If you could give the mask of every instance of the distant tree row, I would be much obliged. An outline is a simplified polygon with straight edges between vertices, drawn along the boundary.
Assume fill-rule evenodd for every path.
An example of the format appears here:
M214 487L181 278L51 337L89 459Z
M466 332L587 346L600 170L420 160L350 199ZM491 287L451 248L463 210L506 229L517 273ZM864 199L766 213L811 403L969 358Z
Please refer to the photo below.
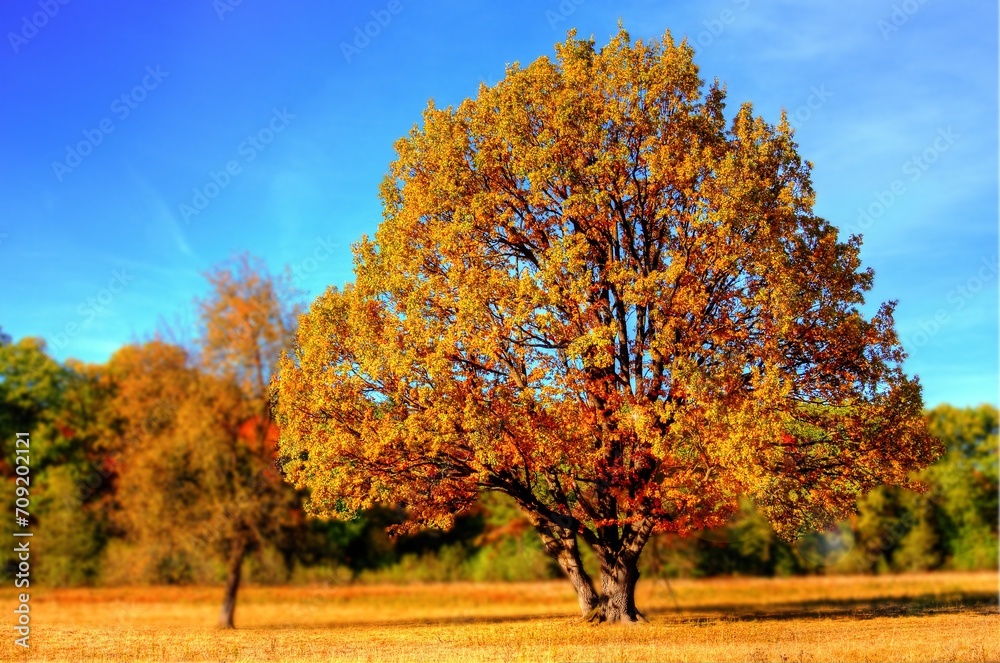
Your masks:
M274 467L274 429L264 387L274 361L293 326L295 310L285 280L269 276L262 265L245 258L211 272L212 295L200 304L202 326L198 340L186 347L159 339L122 348L103 366L53 360L40 339L13 340L0 333L0 430L32 433L33 514L38 563L32 578L47 585L226 583L222 624L231 624L244 559L255 582L391 580L531 580L558 577L560 571L542 547L529 522L510 499L486 494L448 531L432 530L391 538L385 528L404 522L406 511L389 504L370 509L352 522L306 520L300 507L303 496L282 483ZM962 409L943 405L927 413L930 431L945 443L946 453L938 462L916 475L925 492L881 486L858 500L858 515L830 530L786 544L748 501L727 526L682 537L671 534L653 536L641 565L644 578L693 577L734 574L867 573L996 568L998 555L998 412L990 405ZM13 494L12 435L4 435L0 468L7 492ZM6 556L6 571L12 574L13 560Z
M945 443L946 452L936 463L914 475L925 490L921 492L895 487L877 487L858 500L856 515L826 531L803 537L794 544L782 542L751 504L745 502L739 515L727 527L684 539L665 537L652 551L649 562L661 573L669 575L706 576L729 574L762 575L788 575L804 573L878 573L914 571L996 569L998 562L998 411L989 404L967 409L941 405L926 413L930 432Z

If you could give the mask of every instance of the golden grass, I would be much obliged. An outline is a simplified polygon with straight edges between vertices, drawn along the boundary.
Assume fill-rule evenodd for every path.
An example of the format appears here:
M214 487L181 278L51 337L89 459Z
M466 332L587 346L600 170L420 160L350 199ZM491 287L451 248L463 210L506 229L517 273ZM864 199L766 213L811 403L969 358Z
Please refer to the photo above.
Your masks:
M1000 619L997 612L997 573L942 573L877 577L824 577L789 579L727 579L640 583L637 602L650 618L650 624L634 626L597 626L580 622L568 583L512 584L471 584L295 588L247 587L241 591L235 632L214 629L221 588L142 588L33 591L31 648L27 653L13 644L13 590L0 591L4 607L0 616L0 659L42 661L447 661L747 661L1000 661Z

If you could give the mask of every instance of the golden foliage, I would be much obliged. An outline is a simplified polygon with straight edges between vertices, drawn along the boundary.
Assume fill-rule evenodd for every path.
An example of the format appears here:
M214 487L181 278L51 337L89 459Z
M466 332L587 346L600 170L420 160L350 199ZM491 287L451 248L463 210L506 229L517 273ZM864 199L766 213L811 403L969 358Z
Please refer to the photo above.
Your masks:
M422 123L396 144L397 155L382 188L384 219L373 239L365 238L355 246L356 283L324 293L302 319L295 350L282 360L276 387L284 468L297 485L310 488L312 513L346 517L383 500L403 503L416 523L444 526L484 488L510 493L537 524L550 524L561 538L580 536L609 558L637 554L652 530L687 532L720 523L736 509L739 496L750 495L784 537L851 512L858 494L879 484L906 484L908 471L930 463L940 450L925 430L919 384L902 372L903 351L893 328L893 303L883 304L870 318L860 310L874 275L859 264L860 236L840 240L835 226L814 215L810 165L799 157L787 119L769 125L746 103L726 122L724 89L716 82L705 88L686 41L633 42L623 29L604 49L572 35L556 48L556 58L509 66L504 80L453 108L427 107Z

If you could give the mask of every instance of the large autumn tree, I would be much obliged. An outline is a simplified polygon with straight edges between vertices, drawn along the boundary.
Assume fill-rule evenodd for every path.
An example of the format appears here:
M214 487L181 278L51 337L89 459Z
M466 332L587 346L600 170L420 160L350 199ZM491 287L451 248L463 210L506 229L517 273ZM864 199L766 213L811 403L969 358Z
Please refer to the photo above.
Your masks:
M551 58L509 67L503 80L454 108L427 107L422 123L401 140L383 187L384 219L373 240L365 238L355 247L356 281L341 291L330 288L301 320L295 348L282 362L276 388L285 472L292 481L311 490L310 510L322 516L348 516L381 501L405 505L415 525L446 526L486 488L515 499L574 586L583 615L602 621L641 620L634 600L638 558L652 532L686 532L723 523L747 496L787 538L853 511L857 495L880 484L906 484L908 471L931 462L939 448L925 430L919 385L900 368L904 355L893 325L893 302L869 315L861 310L874 274L859 263L860 236L839 240L836 227L814 214L809 164L800 158L787 119L769 125L746 103L725 119L724 90L717 82L705 88L686 41L636 42L622 29L605 48L571 34ZM580 543L592 547L601 563L597 586L581 564Z

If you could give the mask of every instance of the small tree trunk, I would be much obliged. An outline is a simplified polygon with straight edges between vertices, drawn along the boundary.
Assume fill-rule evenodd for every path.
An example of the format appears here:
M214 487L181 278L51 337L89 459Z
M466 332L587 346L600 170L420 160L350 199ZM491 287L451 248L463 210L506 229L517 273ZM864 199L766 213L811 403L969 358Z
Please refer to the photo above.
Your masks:
M248 549L244 543L240 542L234 544L230 557L222 607L218 624L222 628L234 628L234 615L238 591L241 578L242 565Z
M624 556L602 556L601 575L602 592L598 604L588 617L592 621L614 623L620 622L633 623L646 621L643 615L637 609L635 603L635 588L640 575L637 564L637 557L628 555Z

